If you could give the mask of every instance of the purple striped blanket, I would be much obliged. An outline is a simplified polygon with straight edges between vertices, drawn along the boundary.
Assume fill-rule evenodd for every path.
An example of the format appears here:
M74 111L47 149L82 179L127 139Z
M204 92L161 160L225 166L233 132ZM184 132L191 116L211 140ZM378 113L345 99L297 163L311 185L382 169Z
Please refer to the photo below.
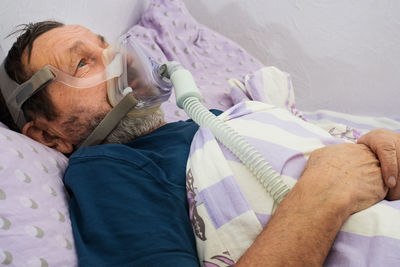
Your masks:
M201 128L197 133L192 143L187 168L187 190L191 220L196 237L199 259L201 264L208 267L233 265L261 231L275 208L275 204L256 179L236 157L218 142L208 128ZM348 142L357 138L360 132L349 126L339 135L304 120L303 116L294 107L294 98L289 75L271 67L266 68L246 77L244 84L234 79L230 81L237 104L219 116L256 147L289 186L293 186L301 174L308 157L312 151L323 146ZM400 266L400 222L400 201L383 201L367 209L351 216L340 231L326 261L324 266ZM255 94L265 102L243 101L241 95L254 98ZM393 128L400 126L393 121Z

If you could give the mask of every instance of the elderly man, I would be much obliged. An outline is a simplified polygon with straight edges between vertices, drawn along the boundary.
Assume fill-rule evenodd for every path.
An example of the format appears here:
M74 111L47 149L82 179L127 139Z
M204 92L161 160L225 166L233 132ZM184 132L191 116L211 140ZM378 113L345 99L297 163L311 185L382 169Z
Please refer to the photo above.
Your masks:
M185 168L190 144L197 127L192 121L165 124L160 110L157 105L148 109L130 111L103 140L102 145L81 148L70 157L70 165L66 173L64 182L71 196L70 204L71 218L79 258L81 266L198 266L194 238L188 217L185 189ZM321 266L339 229L350 215L374 204L386 196L390 199L399 199L400 187L397 182L400 168L400 135L382 130L370 133L359 140L360 144L348 144L328 147L315 151L311 156L302 177L278 208L258 238L239 260L236 266ZM23 120L13 118L9 102L19 96L2 87L1 122L46 145L66 154L73 153L113 108L108 98L107 79L90 86L75 87L57 77L43 82L31 81L33 87L39 84L33 93L26 95L21 104ZM51 74L67 75L69 80L91 78L104 71L103 52L108 46L102 37L79 25L66 25L56 22L42 22L26 26L9 52L4 67L9 77L19 84L23 84L46 66L50 65ZM379 164L374 151L382 164L383 181ZM9 86L2 82L1 87Z

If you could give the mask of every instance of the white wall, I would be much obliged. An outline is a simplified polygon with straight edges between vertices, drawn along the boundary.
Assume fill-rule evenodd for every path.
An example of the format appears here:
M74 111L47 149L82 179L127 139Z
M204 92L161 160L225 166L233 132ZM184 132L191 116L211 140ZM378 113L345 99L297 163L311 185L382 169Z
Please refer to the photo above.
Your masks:
M1 46L0 47L0 62L5 56L5 55L3 50Z
M99 33L112 40L116 38L136 23L140 17L140 15L146 8L149 2L148 0L65 0L61 1L51 0L0 0L0 46L3 48L4 52L8 51L15 39L5 37L13 30L16 25L44 20L52 19L60 21L67 24L80 24L85 26L98 33Z
M274 65L292 74L298 107L305 110L328 109L363 115L383 115L400 117L400 1L394 0L250 0L243 1L220 0L185 0L187 7L198 21L231 38L238 42L266 65Z

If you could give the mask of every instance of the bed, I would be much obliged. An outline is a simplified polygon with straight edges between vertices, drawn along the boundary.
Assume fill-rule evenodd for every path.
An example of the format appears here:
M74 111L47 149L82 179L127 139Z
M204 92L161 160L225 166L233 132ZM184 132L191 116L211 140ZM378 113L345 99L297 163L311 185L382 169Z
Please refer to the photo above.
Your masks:
M115 1L99 4L97 16L87 16L87 11L95 1L72 1L50 5L51 1L42 0L43 8L37 4L25 3L31 12L27 18L25 11L15 12L21 3L4 2L0 14L1 19L8 18L7 11L14 16L0 25L2 38L17 24L27 22L31 18L35 20L47 19L61 10L59 19L84 25L112 39L127 31L143 45L149 54L158 61L177 60L192 72L204 98L203 104L208 108L227 110L242 101L244 97L282 107L299 118L313 123L331 135L353 141L362 134L374 128L385 128L400 132L400 111L395 100L400 93L391 86L398 77L388 65L385 75L393 74L391 81L381 81L383 89L376 95L370 94L360 97L357 90L376 91L375 82L368 89L368 82L356 84L355 93L343 88L355 85L344 81L353 77L347 75L341 82L341 90L346 90L346 94L336 93L329 94L329 102L325 96L338 84L332 83L324 89L320 82L329 78L315 71L319 66L313 66L311 61L297 69L298 62L290 62L282 53L286 51L268 44L264 58L258 48L263 44L258 40L234 34L241 30L240 19L252 22L238 11L244 4L234 0L231 7L229 1L220 1L213 10L211 1L198 1L194 2L173 0L135 1ZM2 237L0 241L0 263L12 266L74 266L78 265L68 212L68 196L62 183L62 177L69 160L63 155L26 137L11 131L4 125L0 124L0 228ZM277 65L286 72L280 72L285 78L285 84L278 79L269 88L285 88L285 90L266 90L261 93L251 83L265 63ZM214 24L215 28L225 33L224 28L213 19L227 10L239 18L227 32L231 39L227 38L199 22ZM177 108L173 96L162 106L168 122L187 119L183 111ZM235 262L224 254L202 260L205 266L227 266ZM280 41L273 33L279 30L281 35L288 33L272 22L267 28L273 41ZM12 39L6 39L1 44L0 55L9 49ZM305 60L305 55L294 54L291 47L287 47L287 56L298 57ZM327 262L328 266L340 266L332 255ZM391 245L398 246L400 242L397 236L390 238ZM368 110L361 104L373 100L375 104ZM341 74L339 66L333 66L332 76ZM296 3L295 10L309 9L304 4ZM254 27L266 21L249 24L248 31L254 31ZM298 94L297 84L299 84L300 105L296 105L295 98ZM276 6L267 1L274 8L282 8L290 4L286 3ZM395 209L400 209L398 202L393 202L390 206ZM212 20L206 20L206 11L211 12ZM354 107L348 100L357 95ZM377 240L381 238L379 234L368 234ZM105 22L99 22L102 17L110 18ZM317 4L310 4L312 8L319 10ZM393 262L400 262L399 257L393 257ZM82 7L77 13L75 3ZM374 246L387 243L371 242ZM260 8L254 0L250 4ZM269 36L263 36L265 42L269 41ZM192 17L185 4L197 19ZM319 88L313 93L310 87ZM390 16L389 6L384 6ZM326 8L340 8L337 5ZM271 21L277 19L271 14ZM317 75L318 79L307 76ZM120 12L116 18L114 12ZM371 111L379 117L373 117ZM252 42L258 45L253 48ZM114 25L119 25L116 31Z

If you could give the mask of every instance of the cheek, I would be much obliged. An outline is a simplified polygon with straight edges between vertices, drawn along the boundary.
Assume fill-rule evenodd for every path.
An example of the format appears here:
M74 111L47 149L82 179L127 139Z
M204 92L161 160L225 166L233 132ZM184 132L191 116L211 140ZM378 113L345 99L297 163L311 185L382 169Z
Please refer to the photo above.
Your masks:
M92 88L84 89L80 89L83 90L79 95L81 97L77 100L80 105L81 106L85 106L89 107L93 110L95 110L110 111L112 107L111 106L108 101L106 84L105 82L101 84Z
M60 86L52 91L51 96L52 96L52 100L55 105L61 116L67 116L80 114L80 116L97 115L95 114L101 113L102 114L111 110L112 107L110 105L107 98L106 83L102 83L94 87L81 89L73 88L65 86Z
M65 101L63 104L64 111L60 119L60 128L64 135L69 137L73 143L77 144L85 138L97 125L106 115L111 109L111 107L108 102L105 87L100 85L95 88L79 89L81 92L75 92L73 96L69 95L69 101Z

